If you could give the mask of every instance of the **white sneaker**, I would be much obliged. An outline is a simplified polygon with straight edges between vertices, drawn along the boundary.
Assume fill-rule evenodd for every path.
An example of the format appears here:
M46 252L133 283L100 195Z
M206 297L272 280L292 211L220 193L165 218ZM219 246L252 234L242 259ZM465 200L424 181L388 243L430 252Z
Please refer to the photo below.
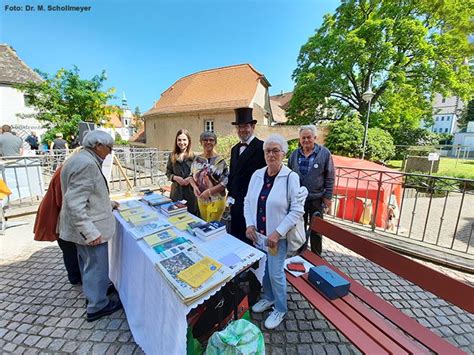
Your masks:
M261 313L271 308L274 304L274 302L264 299L262 299L252 306L252 311L255 313Z
M267 329L273 329L278 327L285 317L287 313L280 312L276 310L273 310L267 318L264 324Z

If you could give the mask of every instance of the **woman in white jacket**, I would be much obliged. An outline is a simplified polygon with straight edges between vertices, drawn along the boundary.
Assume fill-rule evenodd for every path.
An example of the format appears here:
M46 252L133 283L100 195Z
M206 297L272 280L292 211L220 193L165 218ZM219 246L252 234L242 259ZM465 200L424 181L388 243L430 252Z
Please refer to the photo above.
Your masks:
M262 299L253 306L252 310L257 313L262 312L274 306L274 310L265 321L265 328L270 329L276 328L284 318L287 312L287 289L284 268L284 262L287 252L287 244L286 235L301 219L304 212L303 204L297 199L300 186L298 175L294 173L287 167L283 165L283 160L288 149L288 143L279 135L271 135L265 141L263 147L267 166L258 170L252 175L244 205L244 213L247 227L246 236L253 241L257 241L257 232L268 237L267 245L273 251L268 252L265 274L263 280L263 292Z

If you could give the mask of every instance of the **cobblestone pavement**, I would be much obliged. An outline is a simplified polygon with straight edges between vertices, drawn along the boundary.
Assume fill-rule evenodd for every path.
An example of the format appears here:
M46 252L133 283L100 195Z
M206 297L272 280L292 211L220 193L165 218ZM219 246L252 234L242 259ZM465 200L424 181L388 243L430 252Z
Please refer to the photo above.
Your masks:
M60 250L55 243L39 243L32 240L32 218L28 225L8 229L6 236L0 236L0 348L2 352L25 353L51 352L113 354L141 354L141 350L134 342L123 310L93 323L85 322L85 300L80 288L68 283L61 256ZM330 241L324 240L325 258L379 295L441 336L469 353L474 353L474 316L447 303L358 256ZM285 321L274 331L264 331L267 353L272 354L351 354L359 352L307 302L289 286L289 312ZM263 321L266 315L252 314L253 320L263 330ZM474 276L456 272L464 281L474 284ZM450 272L444 268L442 272Z

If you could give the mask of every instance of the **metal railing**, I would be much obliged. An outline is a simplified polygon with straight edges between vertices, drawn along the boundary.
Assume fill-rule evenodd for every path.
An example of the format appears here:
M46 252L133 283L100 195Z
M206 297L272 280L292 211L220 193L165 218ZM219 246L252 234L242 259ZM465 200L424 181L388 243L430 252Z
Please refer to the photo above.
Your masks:
M8 199L9 207L21 207L35 203L41 200L57 167L61 165L73 151L57 150L53 152L49 151L41 152L37 155L4 157L0 161L0 167L3 179L12 192ZM165 175L166 165L169 153L152 148L116 147L113 152L120 165L115 162L112 166L109 182L109 188L112 193L125 191L129 188L127 180L131 183L133 189L158 187L168 183Z
M474 213L474 180L417 174L344 167L336 167L336 175L335 188L332 206L328 217L363 226L373 231L380 231L465 253L473 253Z

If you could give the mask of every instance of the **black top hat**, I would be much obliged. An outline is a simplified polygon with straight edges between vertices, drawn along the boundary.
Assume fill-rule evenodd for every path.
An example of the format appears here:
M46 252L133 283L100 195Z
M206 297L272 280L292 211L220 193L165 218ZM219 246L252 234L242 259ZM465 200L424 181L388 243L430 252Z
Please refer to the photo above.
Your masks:
M235 122L232 122L232 125L238 125L251 123L252 124L256 124L257 122L258 121L253 119L252 114L253 109L248 107L242 107L244 108L239 108L235 109L236 118Z

